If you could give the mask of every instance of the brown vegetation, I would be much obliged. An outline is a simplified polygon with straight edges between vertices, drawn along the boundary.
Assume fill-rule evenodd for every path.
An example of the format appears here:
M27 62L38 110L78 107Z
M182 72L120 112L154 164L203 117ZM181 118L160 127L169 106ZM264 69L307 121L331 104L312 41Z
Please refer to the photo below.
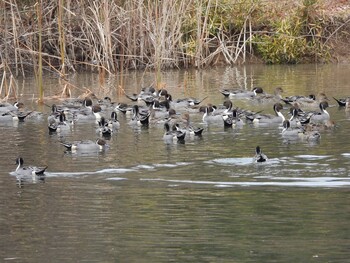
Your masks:
M84 70L118 72L128 69L154 69L158 70L170 68L203 67L211 65L229 65L259 61L267 63L288 63L338 61L344 61L343 57L350 57L348 48L350 27L350 6L348 0L337 1L325 0L274 1L258 0L224 0L220 1L202 0L175 1L171 0L157 1L90 0L22 1L9 0L0 2L0 70L14 76L33 72L39 77L42 70L55 72L63 76L69 71Z

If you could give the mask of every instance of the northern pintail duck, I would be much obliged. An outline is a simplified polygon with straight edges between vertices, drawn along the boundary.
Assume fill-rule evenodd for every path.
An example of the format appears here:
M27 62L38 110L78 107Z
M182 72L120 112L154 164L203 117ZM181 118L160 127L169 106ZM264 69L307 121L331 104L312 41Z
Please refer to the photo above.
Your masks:
M67 132L71 131L71 127L67 121L66 118L65 113L62 111L59 116L59 121L57 122L55 118L52 118L48 119L48 128L50 133L57 132Z
M302 133L299 133L299 138L300 138L305 141L313 142L317 142L319 141L321 137L321 133L318 131L305 129Z
M236 98L239 99L247 98L251 98L259 94L263 94L264 92L262 88L260 87L255 87L251 90L241 89L226 89L220 90L220 93L224 95L226 99L227 98L232 99Z
M31 166L25 167L23 166L24 162L23 158L22 157L18 157L16 160L16 163L17 167L15 171L15 175L21 177L26 177L39 176L43 176L47 167L48 166L42 167Z
M224 126L227 127L238 127L238 128L243 126L244 124L244 122L238 115L237 109L233 109L230 113L226 113L222 115L222 118L224 122Z
M177 130L175 126L173 126L173 129L170 129L170 126L168 122L165 122L164 124L164 128L165 132L163 135L163 139L166 144L171 144L175 142L184 143L186 133L180 130Z
M95 141L87 140L86 140L70 143L64 142L66 143L61 143L68 151L77 152L87 152L85 153L94 152L100 152L108 148L108 146L105 140L100 138Z
M274 115L270 114L260 114L248 115L246 116L248 120L252 121L255 124L282 124L285 119L284 115L280 112L283 108L282 104L278 103L276 103L273 105L273 109L275 113Z
M333 97L334 101L335 99L336 101L337 102L339 107L345 107L346 105L347 98L342 98L336 99L338 98Z
M327 110L326 110L329 106L327 101L323 101L319 103L320 112L312 112L312 115L310 121L315 123L322 122L326 121L330 119L330 116Z
M149 125L149 121L150 113L148 109L144 111L141 111L139 106L138 105L134 105L133 108L133 115L131 120L129 123L129 124L134 125L143 126L147 126Z
M19 120L18 115L10 111L11 112L1 113L0 116L0 123L14 123L12 122L18 123Z
M311 94L307 96L299 95L295 95L282 98L280 99L283 101L287 104L292 104L296 102L299 103L303 104L306 103L311 103L315 102L316 98L317 97L313 94Z
M349 96L346 100L345 109L346 112L350 112L350 98Z
M289 138L299 138L299 134L303 132L300 128L292 128L289 120L284 120L283 123L283 129L281 133L282 135L282 137Z
M250 98L259 103L276 103L281 101L282 100L282 96L283 90L281 87L276 87L273 94L265 93L256 94L259 96L252 96L254 97Z
M117 112L113 111L111 113L111 117L108 121L108 126L113 132L120 129L120 123L118 119Z
M118 111L124 114L130 113L131 115L132 110L132 106L127 105L129 104L123 103L118 103L114 109L114 111Z
M19 103L18 102L14 102L16 103L12 104L8 102L1 102L0 105L0 114L9 112L10 111L15 111L19 108L17 107L15 106Z
M96 130L97 133L101 136L108 138L112 135L114 131L113 129L109 127L108 123L103 115L98 123L98 127L99 126Z
M216 109L216 107L212 105L209 104L205 109L205 111L202 117L202 121L205 123L209 124L218 123L216 124L222 123L222 115L221 113L217 114L215 113Z
M268 158L261 150L260 146L256 146L254 160L254 162L260 163L265 162L269 159Z
M182 117L183 123L184 124L186 128L186 132L191 136L201 136L203 132L204 128L202 127L197 127L193 126L193 125L190 120L190 116L188 112L184 113Z

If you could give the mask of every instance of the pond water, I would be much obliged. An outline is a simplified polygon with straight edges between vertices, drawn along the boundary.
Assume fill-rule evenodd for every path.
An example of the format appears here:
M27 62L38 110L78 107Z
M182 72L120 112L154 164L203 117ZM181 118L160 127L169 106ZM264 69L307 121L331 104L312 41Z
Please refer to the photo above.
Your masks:
M83 155L66 152L61 142L97 138L94 123L78 123L68 134L48 134L47 117L51 109L46 106L39 106L34 102L37 95L34 78L18 79L18 93L27 107L44 113L41 120L30 120L14 125L0 125L1 150L0 155L0 234L0 261L19 262L347 262L350 257L350 207L349 203L350 185L349 169L350 161L349 139L350 118L332 97L344 98L350 95L350 65L313 65L279 66L252 65L243 67L217 68L200 71L169 71L161 73L161 81L175 99L187 97L206 98L202 104L222 105L224 98L219 90L225 88L241 88L250 90L259 85L269 94L278 86L284 89L284 96L325 92L329 99L331 119L337 123L334 129L321 131L321 140L315 143L285 140L281 135L281 128L274 126L255 127L248 124L239 129L225 129L223 125L202 123L202 113L191 113L193 124L204 127L202 138L186 139L184 144L165 144L162 138L164 131L162 125L151 124L148 128L134 129L128 123L128 117L118 113L121 129L107 141L109 149L102 153ZM100 97L110 96L113 101L132 103L116 88L121 84L127 94L138 93L142 87L151 85L155 78L154 73L130 72L122 76L102 77L95 74L73 74L68 78L74 96L80 95L86 87ZM16 167L15 158L20 155L27 165L48 166L45 179L18 183L13 173ZM46 97L60 93L65 83L51 75L44 79ZM272 104L253 103L246 100L234 100L235 106L272 113ZM266 163L258 164L252 162L257 144L269 158ZM46 99L46 104L61 103L57 100Z

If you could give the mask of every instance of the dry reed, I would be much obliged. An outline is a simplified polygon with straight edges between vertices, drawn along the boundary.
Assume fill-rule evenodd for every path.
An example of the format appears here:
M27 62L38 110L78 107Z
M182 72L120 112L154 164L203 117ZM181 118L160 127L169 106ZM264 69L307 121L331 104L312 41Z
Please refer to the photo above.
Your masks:
M228 65L244 63L253 55L255 36L265 34L261 28L271 17L271 12L266 12L267 0L253 0L249 1L237 0L228 1L208 0L168 0L158 1L146 0L142 1L134 0L127 1L117 0L91 0L63 1L34 0L22 1L8 0L0 2L0 58L1 72L16 76L39 70L40 63L44 72L56 72L63 78L67 72L78 70L104 71L110 73L115 73L130 69L151 69L156 71L155 84L161 85L160 73L162 69L192 67L202 68L210 65L223 64ZM280 1L280 6L269 7L277 14L288 1ZM333 32L326 32L324 37L328 42ZM36 10L38 3L41 7L40 14ZM339 24L334 26L337 30L343 26ZM120 87L124 86L121 79Z

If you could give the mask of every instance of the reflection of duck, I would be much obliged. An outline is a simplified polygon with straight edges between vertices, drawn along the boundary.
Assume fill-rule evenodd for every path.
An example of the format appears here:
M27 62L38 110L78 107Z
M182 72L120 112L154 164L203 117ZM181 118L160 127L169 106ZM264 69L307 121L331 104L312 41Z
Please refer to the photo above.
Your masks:
M262 153L260 146L256 146L256 150L255 151L256 153L254 157L254 162L260 163L262 162L266 162L268 158L264 153Z

